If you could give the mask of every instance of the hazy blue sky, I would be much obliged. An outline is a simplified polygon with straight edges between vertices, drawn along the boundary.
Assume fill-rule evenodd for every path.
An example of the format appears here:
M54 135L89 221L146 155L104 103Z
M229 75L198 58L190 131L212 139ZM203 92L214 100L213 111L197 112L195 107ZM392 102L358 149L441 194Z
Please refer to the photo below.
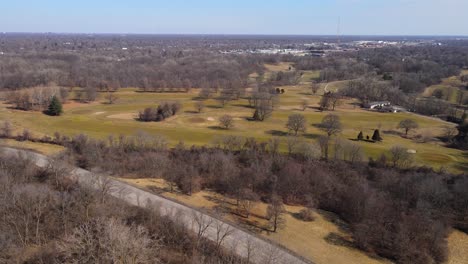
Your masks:
M0 2L0 31L7 32L65 32L88 33L156 33L245 34L337 34L338 17L341 17L341 34L432 35L468 35L468 21L465 17L468 9L468 0L315 0L198 0L194 1L170 0L53 0L5 0Z

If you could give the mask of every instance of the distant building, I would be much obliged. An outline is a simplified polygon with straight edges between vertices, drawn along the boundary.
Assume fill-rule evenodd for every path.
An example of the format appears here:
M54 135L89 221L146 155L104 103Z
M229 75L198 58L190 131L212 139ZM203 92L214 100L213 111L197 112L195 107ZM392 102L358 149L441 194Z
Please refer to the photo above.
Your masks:
M387 112L392 113L405 112L406 110L405 108L398 106L385 106L381 107L377 107L378 111L381 112Z
M365 105L366 108L372 109L376 109L380 108L387 107L391 106L391 102L387 101L381 101L379 102L372 102Z

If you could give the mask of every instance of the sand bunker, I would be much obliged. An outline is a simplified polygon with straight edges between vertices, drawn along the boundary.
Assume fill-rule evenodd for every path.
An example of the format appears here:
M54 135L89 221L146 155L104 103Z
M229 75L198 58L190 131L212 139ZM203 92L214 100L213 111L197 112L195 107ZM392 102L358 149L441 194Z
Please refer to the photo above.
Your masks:
M122 113L120 114L116 114L108 116L107 118L115 119L128 120L132 120L138 117L137 116L135 113Z

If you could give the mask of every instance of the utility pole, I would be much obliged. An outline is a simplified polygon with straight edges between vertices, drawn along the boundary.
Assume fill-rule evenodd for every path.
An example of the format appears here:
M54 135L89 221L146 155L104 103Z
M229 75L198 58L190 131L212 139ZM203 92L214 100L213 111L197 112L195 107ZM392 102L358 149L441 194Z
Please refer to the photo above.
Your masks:
M341 32L340 33L341 28L340 30L341 22L341 17L338 17L337 32L337 42L339 46L341 44L341 40L340 36Z

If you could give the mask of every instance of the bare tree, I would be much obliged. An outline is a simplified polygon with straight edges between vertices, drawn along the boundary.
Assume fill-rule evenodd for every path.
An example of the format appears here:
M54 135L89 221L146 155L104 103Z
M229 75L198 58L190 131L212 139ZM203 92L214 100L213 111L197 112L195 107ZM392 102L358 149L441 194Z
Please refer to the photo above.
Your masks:
M85 100L88 102L92 102L96 100L98 95L96 87L90 86L85 88Z
M313 94L315 95L318 91L320 88L320 84L315 81L312 81L311 84L311 88L310 86L312 93Z
M296 149L295 153L302 155L302 156L308 160L311 160L316 159L320 157L320 148L315 143L301 142L297 148Z
M220 220L216 221L215 220L216 238L215 242L216 244L216 248L217 252L219 252L221 248L223 243L226 239L228 237L232 235L235 231L230 225ZM221 219L223 215L219 215L219 219Z
M324 94L321 98L321 99L319 103L319 108L321 111L325 111L328 110L331 104L330 97L329 98L328 94Z
M249 218L251 211L255 206L259 199L259 196L251 190L249 189L243 189L240 191L240 195L239 206L242 210L245 215L246 218Z
M295 152L298 146L298 145L302 143L300 139L297 137L293 136L289 136L286 138L286 142L288 150L288 154L290 155Z
M100 203L104 203L109 195L116 190L116 187L113 181L110 177L104 176L93 176L95 177L92 177L96 179L95 183L97 188L98 188L99 198Z
M336 93L332 93L329 95L330 99L330 103L332 107L332 111L334 111L337 106L341 105L342 101L342 98L340 94Z
M115 92L108 91L105 97L106 101L107 99L108 104L114 104L119 98L115 93Z
M97 220L83 224L79 227L69 236L59 243L58 248L64 255L67 263L159 263L158 253L160 246L159 241L151 239L146 229L140 226L127 226L123 223L114 219L97 219Z
M202 213L201 212L193 211L192 216L192 226L194 226L197 237L197 245L198 245L209 227L213 225L213 218Z
M227 129L231 129L234 125L234 120L232 116L227 114L222 116L219 119L219 123L222 128Z
M465 96L465 92L463 90L459 89L457 91L456 97L456 101L458 105L462 105L464 101Z
M321 123L319 125L320 129L325 132L327 133L328 137L330 137L339 133L342 129L342 125L339 116L332 114L328 114L323 118Z
M407 136L409 131L413 129L415 129L419 127L418 123L412 119L404 119L399 123L398 128L406 130L405 131L405 135Z
M293 131L294 131L294 135L297 135L298 132L305 132L306 130L306 119L304 115L298 114L293 114L289 116L288 119L286 126L290 132Z
M445 126L444 129L444 135L448 142L451 142L456 135L457 135L458 131L456 127L450 126Z
M270 203L267 208L267 219L269 219L269 224L272 229L273 232L276 232L278 228L282 228L285 224L285 220L283 214L284 216L285 210L284 205L281 197L277 196L278 195L273 195L273 196Z
M62 103L66 103L69 95L69 89L65 88L66 87L62 87L62 89L61 87L59 91L60 93L60 98L62 102Z
M2 137L8 138L12 136L12 126L10 122L8 121L4 121L2 126L0 130L2 132L0 132Z
M393 146L390 150L391 158L392 164L393 162L393 167L405 168L410 166L412 164L413 160L411 155L408 151L408 149L401 146Z
M309 102L307 100L303 100L302 99L301 104L302 111L305 111L309 106Z
M196 102L195 103L195 107L198 113L200 113L204 110L205 106L204 102L202 101L198 101Z

